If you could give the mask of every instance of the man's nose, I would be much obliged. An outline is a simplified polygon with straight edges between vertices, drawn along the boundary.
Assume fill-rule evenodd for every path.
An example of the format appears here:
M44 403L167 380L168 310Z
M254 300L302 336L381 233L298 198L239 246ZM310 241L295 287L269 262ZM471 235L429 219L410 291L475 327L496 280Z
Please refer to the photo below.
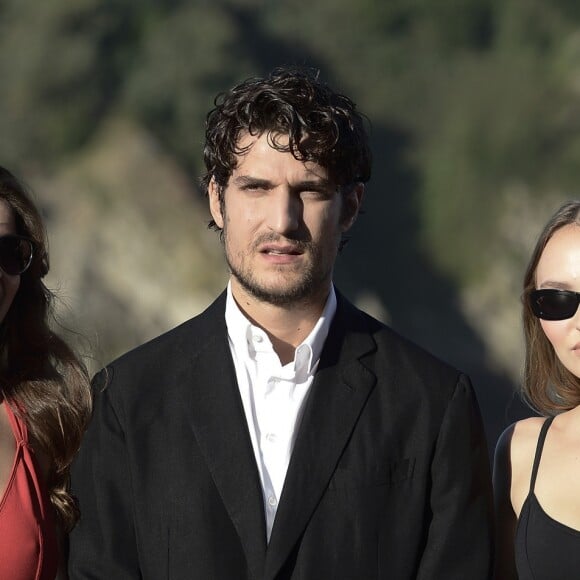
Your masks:
M302 216L302 203L300 197L287 190L282 190L275 193L271 199L269 226L272 230L279 234L283 235L289 232L296 231L299 227Z

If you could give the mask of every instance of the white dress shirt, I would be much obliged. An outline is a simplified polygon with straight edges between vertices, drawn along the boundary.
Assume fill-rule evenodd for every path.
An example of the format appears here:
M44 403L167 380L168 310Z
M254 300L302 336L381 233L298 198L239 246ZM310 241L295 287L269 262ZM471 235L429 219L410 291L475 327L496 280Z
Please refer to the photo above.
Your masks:
M261 481L266 518L267 537L269 541L287 470L305 402L313 380L336 307L336 295L332 285L322 314L312 331L296 349L293 361L282 366L267 334L260 328L251 324L239 308L232 295L230 283L228 284L225 317L228 333L229 344L233 359L239 388Z

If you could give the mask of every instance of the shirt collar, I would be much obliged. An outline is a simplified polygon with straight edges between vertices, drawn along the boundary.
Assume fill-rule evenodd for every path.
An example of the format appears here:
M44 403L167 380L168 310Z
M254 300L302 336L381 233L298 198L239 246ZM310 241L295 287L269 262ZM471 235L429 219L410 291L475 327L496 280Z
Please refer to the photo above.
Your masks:
M331 283L329 294L323 312L312 330L300 345L296 348L293 367L296 373L304 373L311 374L315 371L337 307L337 301L334 287ZM265 341L270 341L266 333L251 323L242 312L232 295L230 281L227 287L225 318L229 338L235 350L245 358L254 358L255 354L252 344L251 338L254 333L262 333Z

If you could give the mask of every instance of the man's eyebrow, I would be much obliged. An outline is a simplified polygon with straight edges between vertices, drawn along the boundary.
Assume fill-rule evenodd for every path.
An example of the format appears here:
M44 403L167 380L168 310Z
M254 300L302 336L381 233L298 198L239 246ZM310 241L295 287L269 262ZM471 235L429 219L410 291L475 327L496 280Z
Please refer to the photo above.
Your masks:
M291 185L292 189L306 191L304 190L321 191L328 191L333 188L332 184L329 180L322 178L318 178L314 179L309 179L300 181Z
M241 175L233 178L233 183L237 186L242 188L249 185L267 188L272 188L272 182L266 179L247 175Z
M323 178L318 177L310 179L304 179L291 184L290 185L291 189L295 191L328 191L334 188L330 180ZM240 175L233 178L233 184L240 188L251 186L252 187L259 187L265 189L270 189L274 187L273 182L269 179L251 176L252 175Z

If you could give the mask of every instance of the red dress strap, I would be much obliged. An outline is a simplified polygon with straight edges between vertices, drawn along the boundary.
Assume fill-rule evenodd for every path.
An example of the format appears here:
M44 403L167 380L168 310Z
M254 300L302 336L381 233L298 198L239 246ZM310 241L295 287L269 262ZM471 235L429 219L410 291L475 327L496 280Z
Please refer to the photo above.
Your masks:
M8 402L10 401L5 401L4 404L9 423L10 423L17 445L22 444L28 444L28 430L25 421L17 417L15 413L12 408L13 403Z
M25 421L10 406L9 402L5 401L0 410L4 407L16 441L16 450L13 465L6 488L0 502L0 579L9 578L13 580L55 580L58 564L58 548L54 520L48 494L39 474L38 468L28 441L28 432Z

